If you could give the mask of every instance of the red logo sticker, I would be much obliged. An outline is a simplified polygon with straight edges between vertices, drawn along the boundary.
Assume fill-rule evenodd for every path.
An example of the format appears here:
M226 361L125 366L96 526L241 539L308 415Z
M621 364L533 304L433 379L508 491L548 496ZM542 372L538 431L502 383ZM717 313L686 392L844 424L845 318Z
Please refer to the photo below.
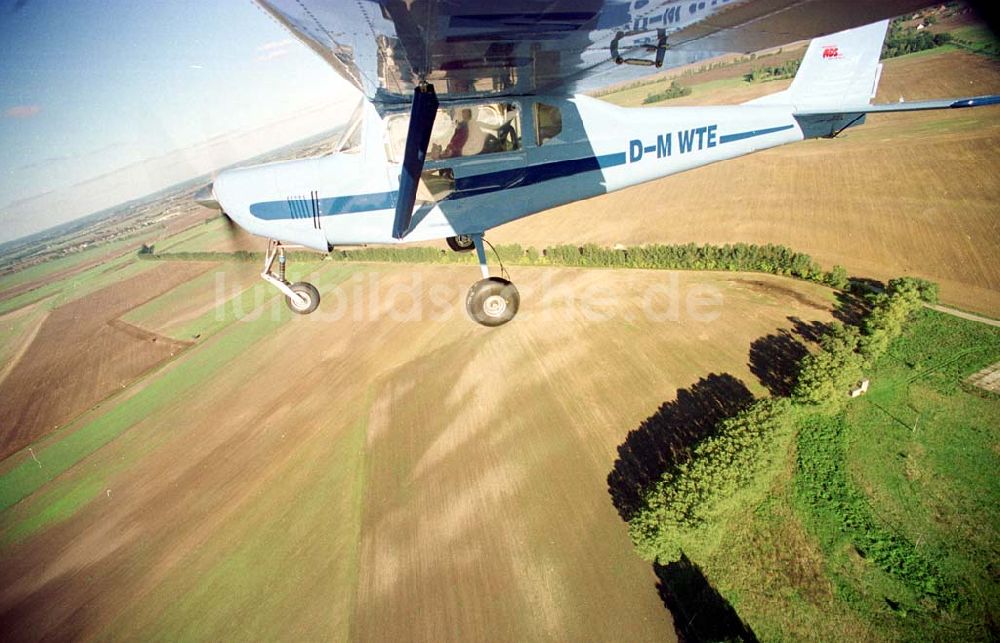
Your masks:
M826 46L823 51L822 56L824 59L839 58L841 57L838 46Z

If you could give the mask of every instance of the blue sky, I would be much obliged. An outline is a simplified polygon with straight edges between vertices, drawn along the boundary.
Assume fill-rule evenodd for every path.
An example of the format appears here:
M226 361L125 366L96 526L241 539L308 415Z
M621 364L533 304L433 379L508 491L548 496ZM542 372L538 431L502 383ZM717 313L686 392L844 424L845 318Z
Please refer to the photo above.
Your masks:
M249 0L172 0L165 2L110 0L0 0L0 197L0 242L19 237L152 191L186 178L336 126L348 115L358 95L322 61Z

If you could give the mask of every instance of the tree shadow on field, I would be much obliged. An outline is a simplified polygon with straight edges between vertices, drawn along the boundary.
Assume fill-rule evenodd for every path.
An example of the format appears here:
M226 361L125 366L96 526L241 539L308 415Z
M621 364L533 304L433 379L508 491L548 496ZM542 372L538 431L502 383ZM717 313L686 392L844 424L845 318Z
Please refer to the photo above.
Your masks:
M874 279L851 277L849 289L836 292L837 304L833 312L834 318L847 325L858 326L872 307L866 296L874 293L883 292L886 287L883 283Z
M789 396L795 388L801 361L809 352L805 345L793 336L789 330L781 329L776 333L759 338L751 343L749 353L749 366L751 371L772 396Z
M683 554L681 560L665 565L654 563L653 567L658 579L657 589L664 604L673 616L675 630L680 643L696 643L712 641L741 641L754 642L758 640L751 628L743 621L729 602L711 585L698 566Z
M673 465L687 460L693 447L712 433L719 421L736 414L754 401L754 396L742 381L728 374L710 374L687 389L678 389L675 401L663 403L657 412L628 434L625 442L618 447L618 458L607 478L609 493L615 506L623 520L629 521L641 505L643 493L662 477L663 473Z
M792 323L792 327L791 332L808 342L818 344L822 338L830 331L830 325L826 323L814 320L808 322L794 316L790 316L786 319Z
M821 339L829 330L830 325L817 321L804 321L797 317L791 316L787 318L792 324L792 329L780 329L775 333L756 339L750 346L748 367L772 396L790 396L794 390L803 358L809 354L808 344L818 344Z

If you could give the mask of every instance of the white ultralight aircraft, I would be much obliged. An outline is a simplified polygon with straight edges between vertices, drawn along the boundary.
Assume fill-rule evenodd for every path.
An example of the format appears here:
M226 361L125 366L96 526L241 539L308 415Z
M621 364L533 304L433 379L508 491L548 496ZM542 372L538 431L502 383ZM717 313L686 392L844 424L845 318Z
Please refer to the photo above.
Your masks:
M925 0L443 0L257 0L261 6L364 94L333 155L224 171L195 198L250 232L269 239L262 277L283 292L292 311L304 314L317 309L320 294L312 284L286 282L284 248L289 244L327 252L335 245L385 244L446 238L453 251L477 251L483 278L471 287L465 304L472 319L495 327L515 317L519 294L512 282L489 274L483 236L489 229L543 210L764 149L816 137L832 137L864 120L866 113L967 107L1000 102L997 96L871 105L880 74L880 53L889 18L922 7ZM793 83L787 90L740 105L709 107L621 108L582 93L723 53L754 51L812 38Z

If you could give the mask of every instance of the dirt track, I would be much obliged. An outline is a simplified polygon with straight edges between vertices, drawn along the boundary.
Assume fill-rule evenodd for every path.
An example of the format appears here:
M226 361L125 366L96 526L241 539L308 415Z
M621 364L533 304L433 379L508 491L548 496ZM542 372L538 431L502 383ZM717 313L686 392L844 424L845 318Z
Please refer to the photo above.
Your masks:
M121 330L116 318L139 303L181 284L207 269L207 265L182 264L174 266L161 266L119 284L104 289L52 311L39 328L32 342L24 350L19 361L0 384L0 399L4 400L0 419L0 458L4 458L42 436L114 391L122 388L143 372L183 348L183 343L151 335L140 337L134 332Z

